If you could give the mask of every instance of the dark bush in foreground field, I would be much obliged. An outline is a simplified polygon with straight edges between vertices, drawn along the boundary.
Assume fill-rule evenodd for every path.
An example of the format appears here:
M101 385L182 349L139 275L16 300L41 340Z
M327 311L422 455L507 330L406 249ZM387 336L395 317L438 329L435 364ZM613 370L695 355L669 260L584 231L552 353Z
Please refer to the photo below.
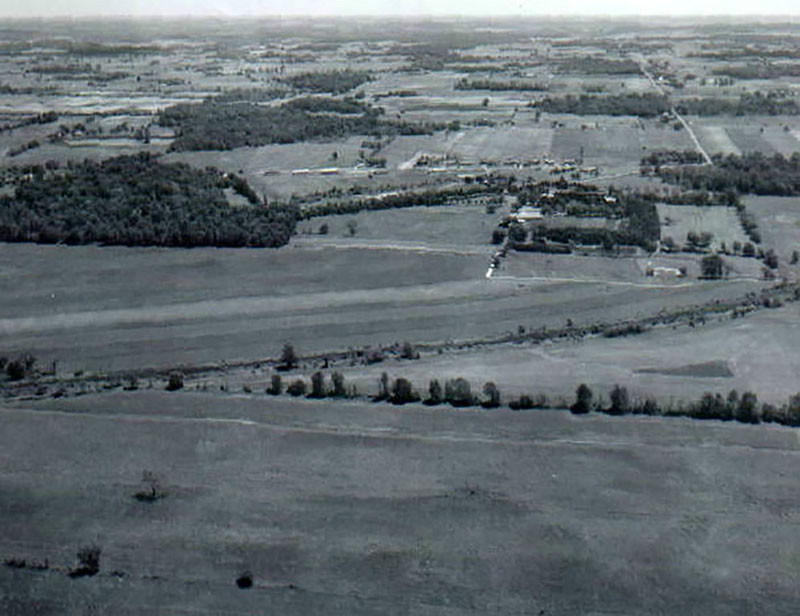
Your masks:
M254 194L244 180L225 176L214 169L198 170L181 163L166 164L147 154L111 158L98 164L88 160L57 172L40 173L31 181L20 184L13 195L0 198L0 241L45 243L180 246L278 247L288 242L296 223L296 211L294 207L257 205L232 209L223 191L229 185L252 200Z
M576 391L576 400L570 409L574 414L584 414L588 413L592 410L593 392L586 384L580 384Z
M243 589L251 588L253 586L253 582L252 573L246 572L239 576L236 580L236 584L238 588Z

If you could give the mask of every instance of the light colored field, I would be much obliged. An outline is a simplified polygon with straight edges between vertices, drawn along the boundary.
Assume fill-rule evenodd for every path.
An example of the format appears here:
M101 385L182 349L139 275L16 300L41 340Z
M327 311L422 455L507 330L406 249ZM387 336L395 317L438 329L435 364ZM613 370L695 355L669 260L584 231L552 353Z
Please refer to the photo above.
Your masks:
M800 369L800 358L795 350L800 342L800 306L792 304L780 309L767 311L736 320L711 321L702 327L658 328L643 334L609 339L602 337L583 340L532 345L526 344L466 349L454 354L427 354L417 361L391 360L368 367L335 366L363 393L376 394L381 373L385 370L391 378L408 377L420 393L426 393L430 379L466 378L477 393L487 381L494 381L507 401L521 394L546 394L552 402L564 401L571 405L577 384L585 383L608 402L608 393L614 384L625 385L634 397L641 399L651 397L665 404L699 399L706 390L726 395L731 390L756 392L761 400L779 404L800 390L796 375ZM701 370L695 376L663 374L708 362L717 362L728 367L733 377L706 376ZM268 384L269 374L255 375L243 374L238 378L250 383L255 391L263 391ZM239 383L235 376L226 376L226 382ZM564 319L571 315L570 310L563 310Z
M797 266L789 266L792 252L796 250L800 252L800 198L794 197L769 197L747 196L743 198L748 211L754 215L758 224L764 246L775 250L779 257L782 272L794 277L798 275Z
M768 156L775 154L775 150L771 145L768 139L765 138L765 129L763 132L758 126L751 126L749 127L739 127L726 129L728 133L741 152L760 152Z
M730 137L725 127L721 126L707 126L709 125L696 126L697 122L693 120L693 127L698 138L703 147L710 155L721 154L726 156L730 154L737 155L741 155L741 151Z
M455 251L461 248L478 247L488 254L491 250L489 243L493 231L504 209L499 209L493 214L486 214L484 205L453 205L446 206L416 207L377 211L363 211L354 215L340 215L317 217L300 223L298 229L300 233L309 232L316 233L322 225L327 225L329 229L327 236L319 236L321 240L335 238L365 239L370 240L404 241L448 247ZM350 224L355 224L355 233L351 234Z
M719 250L723 241L729 250L732 250L733 243L737 241L743 244L750 241L743 231L735 209L723 206L703 207L684 205L657 204L657 208L661 225L661 238L671 237L679 245L686 245L688 232L698 233L707 232L714 234L710 247L714 250Z
M578 323L606 322L671 307L739 296L762 285L750 282L708 283L672 288L643 288L594 282L485 280L489 252L405 246L350 246L344 237L339 247L320 244L314 238L279 250L202 249L182 250L0 245L0 328L5 352L30 351L45 363L57 358L64 374L77 369L106 370L276 357L285 341L292 341L300 353L393 343L404 340L434 342L500 335L521 325L534 327L562 325L568 316Z
M575 417L563 412L494 413L303 401L221 398L205 395L138 393L50 402L36 410L0 408L3 500L0 543L2 555L50 562L49 572L0 568L0 609L9 614L115 613L127 616L171 612L308 615L516 613L679 613L691 616L753 613L792 615L798 602L800 487L793 472L800 448L794 430L671 419ZM99 575L72 581L65 573L74 565L78 547L93 542L102 547ZM134 500L143 468L160 475L167 497L151 505ZM253 588L239 591L233 581L246 570L253 575Z

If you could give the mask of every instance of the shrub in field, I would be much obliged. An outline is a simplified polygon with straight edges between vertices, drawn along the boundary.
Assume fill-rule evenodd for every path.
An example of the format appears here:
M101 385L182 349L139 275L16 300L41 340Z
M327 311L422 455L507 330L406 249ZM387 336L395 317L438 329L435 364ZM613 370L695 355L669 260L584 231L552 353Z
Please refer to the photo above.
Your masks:
M295 397L302 396L306 394L307 387L305 382L301 379L297 379L288 385L287 389L287 393Z
M142 480L143 488L135 493L134 496L138 501L151 503L163 498L166 494L161 490L160 481L156 475L150 471L145 470L143 473Z
M311 375L311 391L309 395L310 398L323 398L326 396L325 385L325 381L323 373L318 370Z
M496 408L500 406L501 400L500 392L495 383L490 381L484 384L483 391L484 399L480 404L485 408Z
M271 377L270 385L266 390L268 394L273 395L280 395L282 392L282 381L281 376L277 374L273 374Z
M280 370L291 370L297 367L297 357L293 346L289 341L283 346L279 364L277 368Z
M99 567L101 548L94 545L82 546L77 552L78 566L69 573L70 577L74 577L95 576L99 571Z
M175 372L170 373L167 386L167 391L176 391L182 389L184 386L184 375L180 372Z
M475 400L471 392L471 388L469 382L459 376L458 378L449 380L445 384L444 397L445 401L455 407L465 407L475 405Z
M611 414L618 415L625 414L630 412L630 401L627 389L623 386L615 384L612 389L609 395L610 401L610 406L608 412Z
M413 386L409 380L404 378L397 378L394 382L391 389L390 401L394 404L399 405L417 401L419 400L419 396L413 391Z
M347 394L345 384L345 377L341 373L337 372L333 372L331 375L331 387L330 396L335 397L345 397Z
M593 392L586 384L580 384L576 391L576 399L570 409L575 414L584 414L588 413L592 410Z
M437 405L443 403L443 394L442 387L440 383L437 379L430 380L428 391L428 397L425 401L425 404L430 405Z

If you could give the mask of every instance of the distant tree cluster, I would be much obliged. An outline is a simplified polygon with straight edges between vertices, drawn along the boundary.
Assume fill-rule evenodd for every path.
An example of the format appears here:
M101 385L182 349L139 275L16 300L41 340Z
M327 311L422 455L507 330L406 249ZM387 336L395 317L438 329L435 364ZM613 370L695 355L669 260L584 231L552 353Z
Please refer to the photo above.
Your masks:
M240 147L264 145L274 143L291 143L323 138L331 139L357 135L383 136L400 134L407 135L431 134L436 131L445 129L447 125L435 123L416 123L381 119L382 109L330 98L314 97L287 102L281 105L268 107L248 102L222 103L209 99L199 104L180 104L164 109L159 118L160 125L175 128L176 138L170 146L171 150L227 150Z
M512 80L470 79L464 78L455 83L454 89L458 90L478 90L501 91L546 91L550 88L545 84L516 80Z
M702 154L696 150L686 150L682 151L672 150L660 150L651 152L640 160L640 167L650 167L655 168L663 165L686 164L702 164L705 160Z
M750 93L744 92L737 101L727 99L712 97L684 99L677 103L675 107L678 112L685 115L709 116L720 115L733 115L737 116L750 115L800 115L800 108L795 101L775 92L769 92L766 96L760 92Z
M615 75L634 74L640 73L640 68L637 62L627 59L611 59L599 56L575 56L559 59L556 64L558 71L562 73L603 74Z
M365 71L356 71L348 69L325 71L302 73L285 78L285 82L298 90L321 93L342 94L351 90L373 79L370 73Z
M581 115L602 115L619 116L626 115L644 117L654 117L669 111L671 107L667 98L661 95L653 93L628 93L630 94L600 96L585 94L577 96L569 94L561 98L546 97L534 105L545 112Z
M495 190L480 184L440 190L409 191L393 195L343 201L328 201L301 210L299 215L301 219L309 219L317 216L351 214L366 210L370 211L423 206L433 206L446 205Z
M244 180L225 175L214 169L198 170L181 163L165 164L147 153L117 157L100 163L85 161L57 172L38 176L32 181L19 184L13 196L0 197L0 241L45 243L186 246L255 246L276 247L287 243L297 222L294 207L257 205L231 209L222 189L231 185L251 199L255 196Z
M713 73L717 75L723 75L738 79L773 79L783 77L796 77L800 76L800 66L796 63L759 63L757 64L731 65L714 69Z
M751 193L761 195L792 196L800 195L800 153L795 153L788 158L778 154L767 156L757 151L738 156L733 154L726 156L718 155L714 157L714 165L699 167L693 166L663 167L657 173L665 181L697 190L725 192Z

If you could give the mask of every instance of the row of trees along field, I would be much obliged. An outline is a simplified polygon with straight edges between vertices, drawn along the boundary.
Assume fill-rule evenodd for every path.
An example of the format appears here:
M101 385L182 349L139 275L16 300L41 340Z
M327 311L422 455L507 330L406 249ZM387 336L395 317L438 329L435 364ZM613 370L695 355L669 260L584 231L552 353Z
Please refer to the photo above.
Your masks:
M142 154L116 157L100 163L89 161L71 165L62 170L42 171L31 181L20 184L13 195L0 198L0 240L44 243L183 246L277 247L286 244L294 230L297 218L294 206L262 204L245 180L208 168L200 171L182 163L164 164L151 154ZM232 188L247 198L251 206L231 208L223 192L224 188Z
M761 195L792 196L800 195L800 153L796 152L787 158L779 154L767 156L759 152L752 152L739 156L731 154L727 156L717 155L713 156L714 166L682 166L660 167L657 171L657 175L667 182L698 190L721 192L751 193Z
M249 102L221 102L211 98L199 104L180 104L165 109L159 117L159 125L175 128L176 138L170 146L172 150L227 150L240 147L264 145L274 143L295 143L320 138L336 139L354 135L382 136L387 135L422 135L445 129L446 125L438 123L417 123L383 119L383 109L363 104L352 99L341 100L323 97L307 97L289 101L277 106L264 106Z
M547 97L533 105L545 112L581 115L609 115L614 116L627 115L643 117L656 117L671 110L671 105L667 97L654 93L629 93L625 94L603 96L584 94L577 96L569 94L563 97ZM720 115L799 115L800 109L796 102L772 91L766 95L759 92L744 93L736 100L714 97L682 99L674 105L678 112L687 115L709 116Z

